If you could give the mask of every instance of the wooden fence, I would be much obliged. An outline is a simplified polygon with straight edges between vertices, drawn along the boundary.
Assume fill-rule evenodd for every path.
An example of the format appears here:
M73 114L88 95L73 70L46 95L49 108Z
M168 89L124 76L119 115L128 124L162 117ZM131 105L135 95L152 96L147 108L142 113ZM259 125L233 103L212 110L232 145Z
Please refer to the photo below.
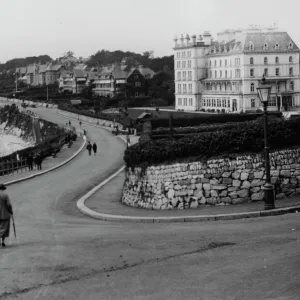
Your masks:
M20 157L19 159L11 157L9 158L11 159L1 159L0 157L0 176L10 175L11 174L20 173L28 170L28 166L27 164L26 157ZM36 168L36 166L33 167Z

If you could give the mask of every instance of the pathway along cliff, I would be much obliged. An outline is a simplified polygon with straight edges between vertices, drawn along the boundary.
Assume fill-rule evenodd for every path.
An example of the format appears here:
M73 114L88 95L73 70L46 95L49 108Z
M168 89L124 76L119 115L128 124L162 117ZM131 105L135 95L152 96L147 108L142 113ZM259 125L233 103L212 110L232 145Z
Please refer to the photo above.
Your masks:
M106 222L90 219L76 211L76 200L88 190L108 176L122 164L124 143L105 130L90 126L84 125L90 139L98 144L98 155L90 157L85 151L68 165L46 175L8 187L7 191L11 197L14 208L18 236L18 240L10 238L7 248L0 248L0 299L169 299L279 299L279 295L291 299L296 299L299 294L299 270L300 264L299 253L300 229L299 214L287 216L224 222L177 224L127 224ZM46 109L35 109L44 118L64 125L68 120ZM77 126L76 121L71 122Z

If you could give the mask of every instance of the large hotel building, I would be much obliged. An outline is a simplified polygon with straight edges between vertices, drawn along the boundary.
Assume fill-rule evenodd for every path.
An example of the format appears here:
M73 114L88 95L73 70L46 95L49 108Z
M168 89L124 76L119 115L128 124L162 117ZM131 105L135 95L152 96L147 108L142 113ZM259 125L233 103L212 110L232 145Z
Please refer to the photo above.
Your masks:
M183 35L179 38L175 38L174 56L176 109L189 110L193 111L203 109L215 109L215 111L233 111L237 112L255 110L261 108L256 89L264 73L267 82L272 85L269 106L270 110L290 111L299 109L300 104L299 49L288 34L275 28L261 28L254 27L244 30L227 30L217 34L217 40L213 40L209 32L205 32L201 35L195 36Z

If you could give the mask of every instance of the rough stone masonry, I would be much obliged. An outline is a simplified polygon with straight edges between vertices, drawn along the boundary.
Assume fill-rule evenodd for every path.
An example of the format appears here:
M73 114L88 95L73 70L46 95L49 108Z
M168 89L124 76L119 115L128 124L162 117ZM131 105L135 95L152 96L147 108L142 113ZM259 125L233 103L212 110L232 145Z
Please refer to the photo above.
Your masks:
M137 166L134 170L130 169L126 172L126 177L123 189L122 202L131 206L149 209L179 209L196 208L201 205L228 205L263 200L264 196L262 187L265 183L266 175L265 177L264 158L261 154L254 155L240 156L233 159L228 158L222 159L213 159L203 162L179 163L167 165L149 166L144 170ZM271 182L275 187L276 199L294 196L300 193L300 149L292 149L288 150L283 150L270 153L271 177Z

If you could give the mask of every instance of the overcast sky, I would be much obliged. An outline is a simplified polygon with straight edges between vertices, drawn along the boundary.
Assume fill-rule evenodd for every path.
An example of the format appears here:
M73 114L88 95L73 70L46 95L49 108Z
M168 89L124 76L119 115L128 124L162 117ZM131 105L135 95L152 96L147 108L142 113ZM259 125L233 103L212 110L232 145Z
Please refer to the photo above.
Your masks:
M173 55L173 37L182 33L195 34L201 34L205 30L209 30L216 38L216 33L225 29L234 28L246 28L249 24L270 25L277 21L279 27L285 29L300 48L299 12L300 0L294 0L202 0L49 0L0 0L0 63L13 58L47 54L55 58L70 50L74 51L76 56L87 57L101 49L130 51L141 53L145 51L154 50L154 56Z

